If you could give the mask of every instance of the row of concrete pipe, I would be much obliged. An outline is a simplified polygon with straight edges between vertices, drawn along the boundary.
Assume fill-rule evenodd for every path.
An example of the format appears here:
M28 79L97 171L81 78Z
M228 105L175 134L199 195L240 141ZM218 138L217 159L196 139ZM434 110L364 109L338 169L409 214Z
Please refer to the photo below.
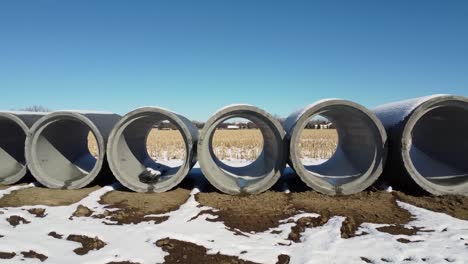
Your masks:
M11 112L0 112L0 184L5 185L16 183L26 175L28 168L36 180L48 188L75 189L85 187L100 175L105 177L110 175L108 168L125 187L138 192L164 192L178 185L198 161L205 177L217 189L227 194L258 193L268 190L277 182L288 164L292 167L301 180L314 190L331 195L346 195L359 192L373 185L379 177L389 185L405 188L419 188L436 195L451 194L468 195L468 97L445 95L433 95L382 105L371 111L356 103L338 99L329 99L318 101L291 114L282 125L268 113L252 105L231 105L217 111L206 123L200 133L190 120L169 110L156 107L139 108L122 117L113 113L74 111L60 111L49 113ZM219 160L214 153L212 142L214 133L219 124L230 118L245 118L255 123L261 131L264 142L262 152L253 163L243 167L232 167ZM325 117L335 125L339 139L336 151L328 161L315 165L304 165L300 158L298 148L301 133L312 117L318 115ZM180 166L173 167L159 163L149 156L146 146L147 136L155 124L164 120L170 121L181 132L185 145L185 159ZM95 135L99 152L97 159L90 152L87 144L89 130Z

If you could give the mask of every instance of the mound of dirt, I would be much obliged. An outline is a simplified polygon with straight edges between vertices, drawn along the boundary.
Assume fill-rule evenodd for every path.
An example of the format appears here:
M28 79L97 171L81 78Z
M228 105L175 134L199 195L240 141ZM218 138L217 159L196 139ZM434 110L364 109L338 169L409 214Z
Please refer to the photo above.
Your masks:
M202 205L212 207L219 210L219 212L208 212L219 217L215 220L223 221L227 227L239 230L243 232L262 232L279 225L279 221L297 214L297 211L290 202L289 194L278 192L268 191L260 194L245 196L235 196L218 193L200 193L196 194L196 200Z
M16 253L12 252L0 252L0 259L10 259L16 256Z
M43 254L39 253L38 253L32 250L28 250L30 251L24 251L20 253L26 258L34 258L38 259L42 262L43 262L49 257Z
M261 232L279 226L279 221L301 212L317 213L322 216L317 219L303 219L297 222L290 235L291 240L298 241L305 228L325 224L331 216L342 216L346 217L342 230L342 238L352 237L359 226L364 222L368 222L384 224L407 224L411 219L409 212L399 207L394 196L390 193L381 191L379 192L369 191L347 196L330 196L311 191L285 194L281 192L268 191L261 194L246 196L234 196L217 193L197 193L196 198L201 205L212 207L220 211L214 212L205 212L217 216L215 220L224 222L227 227L245 232Z
M7 195L3 196L0 200L0 207L10 207L33 206L41 205L50 206L56 206L69 205L77 202L81 200L85 197L90 193L102 187L99 186L92 186L94 187L85 188L77 190L70 190L52 189L41 187L35 187L27 188L15 191Z
M468 220L468 196L454 195L434 196L430 195L424 196L413 196L400 192L393 192L393 194L398 200L423 208L433 211L444 213L463 220Z
M77 248L73 251L78 255L84 255L88 253L89 251L94 250L98 250L106 246L106 243L101 240L97 237L92 238L84 235L77 235L74 234L70 235L66 238L67 240L77 242L82 244L82 247Z
M21 224L28 224L31 222L27 220L20 216L14 215L12 215L6 219L7 222L14 227Z
M215 254L207 254L207 250L205 247L197 245L192 243L169 238L165 238L157 241L155 246L161 247L163 251L170 253L165 258L165 263L169 264L174 263L204 263L208 264L210 263L235 264L256 264L253 262L247 261L239 259L238 257L232 256L223 255L219 253Z
M30 214L34 215L39 218L45 218L43 217L47 216L46 211L44 208L32 208L27 210Z
M186 189L179 188L163 193L139 193L120 191L111 191L102 196L99 203L106 205L106 208L112 209L116 208L120 210L110 211L108 210L103 214L92 216L98 218L106 218L121 225L124 224L136 224L145 221L154 221L158 223L165 221L168 217L145 217L146 215L157 214L161 214L176 210L189 198L190 191Z

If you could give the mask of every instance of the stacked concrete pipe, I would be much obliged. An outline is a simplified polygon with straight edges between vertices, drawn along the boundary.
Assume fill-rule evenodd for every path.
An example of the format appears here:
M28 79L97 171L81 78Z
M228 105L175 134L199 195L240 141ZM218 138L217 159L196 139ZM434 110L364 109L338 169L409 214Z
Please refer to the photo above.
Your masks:
M112 128L121 116L112 113L102 112L68 111L58 111L49 114L38 120L32 127L30 133L27 137L26 142L26 159L30 170L33 175L40 183L49 188L72 189L78 189L84 187L94 180L99 174L103 168L107 168L107 163L105 158L106 146L107 140ZM95 159L88 149L88 135L91 131L96 139L99 153Z
M367 188L375 182L382 172L386 156L386 135L384 127L375 115L364 107L353 102L337 99L326 99L314 103L293 113L286 119L284 126L289 140L290 158L289 163L301 179L310 187L319 192L331 195L345 195L359 192ZM325 117L335 125L339 137L337 149L332 157L323 163L309 165L302 162L299 151L299 146L301 134L305 127L312 117L318 115Z
M23 178L27 172L27 168L25 156L25 141L31 126L46 113L8 111L2 111L0 114L0 184L3 185L14 184Z
M275 184L281 175L286 165L288 154L285 133L280 123L272 116L268 113L254 106L248 105L231 105L217 111L206 123L200 135L198 146L198 157L201 170L210 183L219 190L225 193L231 194L250 193L259 193L267 190ZM257 125L261 132L263 137L263 150L257 159L252 163L243 167L233 167L226 164L219 160L214 153L212 141L214 133L219 124L230 118L243 118L248 119Z
M410 190L418 186L434 195L451 194L468 195L468 98L460 96L444 95L434 95L382 105L373 110L384 125L389 136L390 147L389 152L389 159L383 179L394 185Z
M140 192L164 192L174 187L180 183L197 161L196 156L196 146L198 138L198 130L188 119L183 116L162 108L152 107L143 107L135 110L127 114L117 123L110 136L107 148L109 166L116 177L123 185L132 190ZM178 129L181 134L184 141L185 149L185 158L181 164L173 165L155 160L149 155L146 147L147 137L152 128L163 121L169 121Z

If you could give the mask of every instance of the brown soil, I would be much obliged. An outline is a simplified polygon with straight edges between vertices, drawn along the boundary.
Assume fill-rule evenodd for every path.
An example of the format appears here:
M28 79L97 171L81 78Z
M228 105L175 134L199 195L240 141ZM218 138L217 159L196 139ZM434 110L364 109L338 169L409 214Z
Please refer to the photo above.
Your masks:
M16 256L16 253L12 252L0 252L0 259L10 259Z
M32 208L27 210L30 214L35 215L37 217L42 218L46 216L48 214L45 214L46 210L43 208Z
M62 239L63 237L63 235L59 234L54 231L50 232L49 231L48 236L49 236L53 237L57 239Z
M94 216L92 217L101 218L108 217L109 220L116 222L120 225L125 224L136 224L145 221L155 221L155 223L160 223L166 220L169 217L145 217L146 215L155 214L161 214L176 210L189 198L190 191L182 188L179 188L163 193L139 193L119 191L113 191L108 193L101 197L99 203L107 205L106 208L117 208L121 210L112 211L106 210L105 213Z
M16 215L12 215L6 219L10 224L11 225L15 227L20 224L29 224L30 222L25 219L21 217Z
M87 207L82 205L78 205L77 209L75 211L70 218L71 220L74 217L88 217L92 215L93 211L91 210Z
M291 232L290 239L294 241L300 241L300 234L308 227L325 224L331 216L342 216L346 217L341 230L343 238L352 237L360 225L364 222L387 224L407 224L411 219L409 212L397 206L395 198L391 193L381 191L379 192L369 191L347 196L330 196L311 191L287 194L273 191L268 191L261 194L246 196L234 196L217 193L197 193L196 198L200 204L218 209L218 212L205 212L217 216L216 221L223 221L228 228L245 232L260 232L279 226L278 221L294 215L301 211L321 214L319 219L302 219L301 223L297 223Z
M89 251L94 250L98 250L102 248L107 244L101 240L97 237L92 238L87 236L81 235L77 235L73 234L71 235L70 235L66 238L67 240L77 242L82 244L82 247L78 248L77 248L73 251L78 255L84 255L88 253Z
M219 217L215 220L223 221L226 226L244 232L262 232L279 225L279 221L294 215L298 212L290 202L288 194L270 191L267 192L259 194L247 196L235 196L217 193L197 193L196 200L202 205L212 207L219 210L218 212L209 212Z
M36 258L40 260L42 262L44 261L49 257L43 254L39 253L38 253L32 250L31 250L27 252L24 251L20 253L26 258Z
M283 255L280 255L278 256L278 260L276 264L289 264L290 260L290 256L282 254Z
M288 234L288 239L293 241L296 242L300 242L300 238L302 233L304 232L306 228L310 228L323 225L330 219L326 216L320 216L318 217L303 217L299 219L296 221L296 225L291 228L291 231L289 235Z
M114 261L106 263L107 264L141 264L138 262L122 261Z
M352 195L346 196L329 196L310 191L309 192L295 193L291 194L293 203L295 208L309 212L314 212L323 215L328 215L333 216L337 215L347 217L353 220L358 226L364 222L388 224L405 224L410 221L411 217L409 212L399 207L391 193L381 191L379 192L367 191Z
M69 205L75 203L79 201L85 197L90 193L100 188L100 186L92 186L94 187L85 188L77 190L72 190L50 189L43 187L35 187L18 190L11 193L0 198L0 207L10 207L33 206L41 205L50 206L54 206Z
M433 211L444 213L463 220L468 220L468 196L453 195L435 196L413 196L405 194L401 192L392 192L398 200L423 208Z
M364 257L360 257L363 262L366 263L372 263L374 262L369 259Z
M417 234L420 229L415 227L409 228L399 225L393 225L391 226L386 226L377 228L378 231L388 233L394 235L403 235L412 236Z
M170 253L165 258L165 263L169 264L174 263L197 263L236 264L256 264L253 262L247 261L239 259L238 257L232 256L223 255L219 253L215 254L207 254L207 250L205 247L201 246L191 243L168 238L167 238L156 241L156 246L161 247L163 251Z
M415 240L413 241L408 239L402 238L400 238L396 240L398 241L398 242L406 244L411 243L421 242L424 240Z

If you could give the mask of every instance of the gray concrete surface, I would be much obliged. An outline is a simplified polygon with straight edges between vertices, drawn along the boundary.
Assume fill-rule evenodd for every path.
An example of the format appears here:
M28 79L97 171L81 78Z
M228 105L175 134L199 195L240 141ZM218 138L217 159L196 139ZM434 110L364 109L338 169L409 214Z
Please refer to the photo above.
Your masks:
M31 126L46 113L8 111L1 111L0 114L0 184L5 185L14 184L23 178L27 172L26 160L24 151L25 149L25 141Z
M375 182L382 173L386 155L386 133L384 127L375 115L364 107L353 102L337 99L325 99L312 104L293 113L286 119L284 126L289 140L290 158L289 162L291 166L301 179L310 187L319 192L331 195L345 195L359 192L367 188ZM326 118L335 125L338 135L338 146L333 156L322 164L312 165L305 165L300 157L298 145L300 141L301 134L308 122L316 115L320 115Z
M49 114L38 120L32 127L30 133L26 139L26 159L30 170L33 176L42 184L50 188L73 189L78 189L84 187L94 180L99 174L102 169L107 167L107 162L105 158L107 140L112 128L121 116L112 113L100 112L70 111L58 111ZM88 135L91 130L96 139L98 147L99 153L97 158L93 157L88 148ZM109 177L112 175L106 174L105 176Z
M123 185L132 190L140 192L164 192L174 187L182 181L196 162L196 146L198 138L198 131L191 121L184 117L168 110L156 107L143 107L128 113L117 123L110 136L107 148L108 159L110 167L116 177ZM152 128L160 122L165 120L170 121L180 132L184 140L186 153L184 162L179 166L174 166L153 160L148 153L146 145L147 137Z
M276 183L285 168L288 156L288 152L285 133L280 123L267 112L251 105L231 105L217 111L206 123L200 135L198 146L198 158L201 170L210 183L219 190L225 193L231 194L248 193L259 193L267 190ZM257 159L252 163L243 167L232 167L227 165L217 158L213 151L212 141L214 133L218 125L229 118L243 118L248 119L258 126L263 136L263 150Z
M389 136L389 157L383 179L392 185L409 190L417 186L435 195L452 194L468 195L468 97L445 95L433 95L387 104L377 107L374 111L381 120L385 127Z

